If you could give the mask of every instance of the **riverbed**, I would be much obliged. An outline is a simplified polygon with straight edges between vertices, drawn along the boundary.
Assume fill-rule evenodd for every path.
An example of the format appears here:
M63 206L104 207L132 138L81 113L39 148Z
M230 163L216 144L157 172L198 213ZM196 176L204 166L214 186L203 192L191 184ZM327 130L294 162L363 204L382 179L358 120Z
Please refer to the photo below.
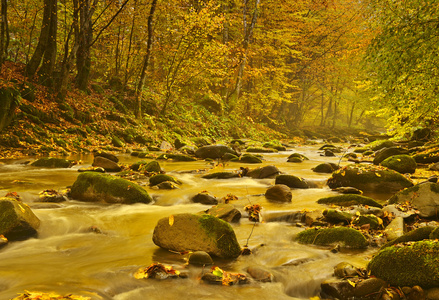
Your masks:
M204 161L186 162L159 161L162 169L182 182L179 190L157 190L147 186L147 182L140 182L155 200L153 204L115 205L78 202L72 199L54 207L38 204L38 193L46 189L64 190L74 182L79 173L77 169L90 166L94 157L89 155L67 157L81 162L70 169L45 169L28 166L26 162L33 159L5 160L0 163L0 195L4 196L8 192L17 192L41 221L38 236L24 241L12 242L0 250L0 299L10 299L27 290L81 295L95 299L269 299L308 299L319 294L321 282L332 277L334 265L346 261L363 268L376 250L372 247L363 251L344 251L333 253L327 249L299 244L293 241L295 235L304 228L284 222L264 222L255 224L244 217L238 224L232 224L241 247L247 244L253 253L231 261L214 259L215 264L226 271L244 273L249 266L261 266L270 270L276 281L268 283L254 282L246 285L226 286L209 285L200 281L200 275L211 267L186 266L186 256L160 249L152 242L152 234L157 221L161 218L180 213L196 213L206 210L211 206L192 203L189 198L204 190L220 199L228 194L236 195L239 199L232 202L241 212L247 204L261 204L263 217L281 211L322 210L326 207L315 202L320 198L336 194L324 184L331 174L314 173L311 169L322 162L348 164L339 157L323 157L316 146L299 146L277 153L263 154L264 163L255 165L236 163L219 164ZM282 173L303 177L318 184L316 189L292 189L292 202L287 204L273 203L266 200L263 193L274 183L274 179L262 179L240 178L220 180L200 178L205 172L224 171L234 171L243 166L253 168L264 165L276 165ZM188 278L162 280L148 279L137 280L132 275L140 268L155 262L168 264L187 271ZM287 163L287 157L295 151L310 158L301 163ZM121 164L132 164L140 159L127 154L118 154ZM385 194L376 198L386 199Z

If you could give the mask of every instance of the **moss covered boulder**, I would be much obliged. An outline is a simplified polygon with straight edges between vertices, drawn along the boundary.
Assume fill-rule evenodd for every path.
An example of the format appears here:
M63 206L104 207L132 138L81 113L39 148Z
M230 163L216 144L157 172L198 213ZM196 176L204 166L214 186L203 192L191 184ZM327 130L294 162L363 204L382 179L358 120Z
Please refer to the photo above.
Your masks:
M26 239L35 236L40 225L40 221L27 204L13 198L3 197L0 200L0 234L6 237L9 241Z
M367 267L371 274L386 281L393 286L398 286L402 287L407 286L419 286L425 289L439 286L439 241L426 240L407 244L400 244L385 248L372 258Z
M196 161L197 159L193 157L187 155L181 154L175 154L168 153L164 154L161 154L158 158L157 156L157 160L170 160L178 162L185 162Z
M103 174L92 172L84 172L79 175L73 185L70 194L71 198L82 201L91 202L122 203L122 204L143 203L150 203L152 200L147 191L137 184L133 182L107 174Z
M199 148L195 151L195 155L196 157L204 159L209 158L213 159L222 158L226 153L230 153L235 155L238 156L238 155L235 150L227 146L223 145L207 145L209 146L204 146Z
M411 156L404 154L400 155L397 155L391 156L382 161L381 164L383 166L396 171L400 173L414 173L416 170L417 164L415 160Z
M234 162L248 163L252 164L257 163L262 163L262 160L258 157L254 155L247 153L246 153L241 156L242 157L236 158L232 158L231 161Z
M317 167L312 168L313 172L322 173L331 173L339 169L340 168L337 164L333 163L322 163L316 166Z
M282 184L287 186L291 188L308 189L309 185L305 179L292 175L287 175L284 174L276 176L275 182L276 186L278 184Z
M141 162L137 162L130 166L131 169L137 171L152 173L160 173L161 171L161 167L159 163L160 162L154 161L147 162L145 161L139 161Z
M266 148L270 148L280 151L286 151L286 147L280 144L281 143L271 142L267 142L263 144L263 147Z
M374 200L374 199L356 194L342 194L340 195L322 198L317 201L317 203L322 204L333 205L344 206L361 205L365 205L382 208L383 206Z
M425 182L406 189L397 193L391 197L388 201L389 204L404 203L408 202L419 211L419 216L426 218L434 217L437 218L439 217L439 184L431 182Z
M305 160L309 160L309 158L302 154L298 153L292 153L292 154L288 156L287 162L303 162Z
M163 174L159 174L152 176L149 180L149 184L150 186L154 186L166 181L172 182L177 184L181 184L181 182L174 177L169 175Z
M334 244L338 244L342 247L359 249L367 247L368 243L367 239L361 232L357 230L352 228L340 227L336 227L332 228L327 228L317 229L313 228L302 231L296 236L296 241L303 244L311 244L323 246L329 246Z
M48 168L69 168L75 163L71 160L69 160L61 158L47 157L43 157L45 158L40 158L35 161L31 163L31 166L37 167Z
M178 252L195 251L204 251L215 256L225 258L235 258L240 255L241 249L233 229L228 223L220 219L210 215L199 215L186 213L173 215L160 219L154 229L153 236L153 242L158 246L162 248Z
M366 192L389 193L395 193L405 188L413 186L412 182L401 174L393 170L391 170L381 166L365 165L348 165L332 173L332 176L328 179L327 183L330 188L333 189L340 187L354 187Z
M413 156L413 157L417 163L421 163L426 164L439 162L439 149L435 148L429 149L427 149L414 155Z
M392 246L396 244L410 242L419 241L431 238L432 231L436 229L436 227L428 226L424 226L408 232L405 234L395 239L388 242L381 247L381 249Z
M400 147L392 147L388 148L384 148L380 150L375 152L375 156L373 160L373 164L378 165L383 161L388 158L392 156L399 155L408 154L408 150L404 148Z

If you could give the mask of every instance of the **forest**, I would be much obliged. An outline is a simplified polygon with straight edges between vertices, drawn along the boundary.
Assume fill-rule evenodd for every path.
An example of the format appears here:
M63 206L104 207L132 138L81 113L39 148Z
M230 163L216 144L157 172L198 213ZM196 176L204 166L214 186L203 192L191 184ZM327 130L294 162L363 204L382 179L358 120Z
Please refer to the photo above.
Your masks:
M391 132L400 137L422 127L435 127L436 122L438 63L435 51L438 40L436 33L438 12L434 1L355 1L351 0L313 1L264 1L256 0L234 1L148 1L136 0L114 1L84 0L4 1L1 8L0 61L2 68L1 86L11 86L22 92L21 98L37 99L28 110L57 113L56 119L87 119L91 116L77 116L94 112L102 116L113 110L132 119L131 123L149 125L161 123L170 133L160 138L170 139L175 136L194 135L212 136L242 135L249 131L239 129L260 127L255 132L270 132L281 137L300 135L303 128L365 128ZM129 140L124 132L118 138ZM10 138L2 144L15 144ZM3 126L13 121L5 119ZM25 133L32 135L33 127ZM6 107L3 114L10 115ZM92 102L97 108L89 108ZM24 134L16 130L15 135Z

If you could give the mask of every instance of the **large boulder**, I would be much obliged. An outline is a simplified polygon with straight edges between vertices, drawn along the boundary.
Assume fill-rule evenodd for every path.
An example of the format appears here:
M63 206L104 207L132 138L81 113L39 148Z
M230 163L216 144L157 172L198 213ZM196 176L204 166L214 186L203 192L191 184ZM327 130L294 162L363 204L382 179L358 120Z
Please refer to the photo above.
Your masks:
M210 215L198 215L186 213L173 215L160 219L154 229L153 236L153 242L158 246L162 248L178 252L193 251L204 251L215 256L225 258L235 258L240 255L241 249L233 229L228 223L220 219Z
M393 170L388 169L384 167L369 165L348 165L332 173L332 176L328 179L327 183L330 188L333 189L340 187L353 187L367 192L388 193L395 193L405 188L413 186L412 182L401 174Z
M92 165L94 167L100 167L104 169L105 171L110 172L118 172L122 170L122 169L117 163L112 160L109 159L102 156L95 156Z
M365 205L382 208L382 207L383 206L373 199L369 197L362 196L357 194L344 194L340 195L321 198L317 201L317 203L322 204L333 205L344 206L361 205Z
M277 175L280 174L280 170L276 167L272 165L268 165L268 166L261 167L253 169L247 172L245 176L257 179L269 178Z
M300 243L305 244L311 244L325 246L329 246L334 244L338 244L342 247L359 249L367 247L368 243L367 239L361 232L357 230L352 228L342 227L335 227L333 228L327 228L317 229L313 228L302 231L296 236L296 240Z
M402 155L397 155L391 156L382 161L381 164L383 166L396 171L403 174L408 173L413 173L416 171L417 165L416 161L411 156L404 154L400 154Z
M267 189L265 196L269 201L278 202L291 202L292 198L292 193L290 189L287 185L281 184L277 184Z
M6 237L9 241L26 239L35 236L40 225L40 221L27 204L13 198L3 197L0 200L0 234Z
M239 155L231 148L227 146L223 145L207 145L209 146L205 146L198 148L195 152L195 156L204 159L208 158L213 159L222 158L224 154L229 153L233 154L237 156Z
M386 281L392 286L419 286L423 288L431 288L439 286L439 260L436 258L439 257L439 242L436 240L426 240L407 244L400 244L385 248L372 258L367 267L371 274Z
M439 184L430 182L425 182L406 189L397 193L391 197L388 201L389 204L402 203L409 203L419 211L419 216L426 218L433 217L438 217L439 203Z
M152 200L147 191L137 184L133 182L107 174L103 174L94 172L83 172L78 176L71 189L70 196L74 199L82 201L91 202L121 203L126 204L139 203L150 203Z
M38 159L31 163L31 166L46 168L69 168L73 165L73 161L61 158L45 157Z
M0 131L1 131L10 124L15 114L15 109L19 101L20 95L18 91L11 87L4 87L0 89Z

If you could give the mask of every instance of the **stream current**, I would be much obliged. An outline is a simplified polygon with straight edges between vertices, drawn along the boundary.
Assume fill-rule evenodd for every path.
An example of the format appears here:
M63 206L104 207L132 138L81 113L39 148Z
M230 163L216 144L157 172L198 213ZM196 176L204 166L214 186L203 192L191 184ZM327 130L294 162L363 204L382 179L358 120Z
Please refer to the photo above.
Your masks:
M269 186L274 185L274 179L259 179L243 178L220 180L201 178L202 174L190 173L191 170L213 169L212 165L204 161L188 162L159 161L162 169L182 182L181 188L176 190L154 190L145 184L145 188L155 200L154 204L140 204L128 205L87 203L71 200L61 203L59 207L38 206L38 193L46 189L64 190L68 186L72 185L79 173L78 168L90 166L94 157L90 155L68 157L83 162L69 169L42 169L23 164L25 160L5 160L0 163L0 195L4 196L8 192L17 192L25 203L29 204L33 211L41 221L38 236L24 241L12 242L0 250L0 299L12 299L26 290L81 295L95 299L135 300L140 299L307 299L319 294L321 282L332 277L334 266L343 261L349 262L358 267L364 267L375 250L331 252L327 249L298 244L292 240L302 228L283 222L254 223L243 217L239 224L232 224L241 247L247 244L254 253L231 261L214 259L215 264L227 272L244 273L249 266L261 266L269 270L275 276L275 281L270 283L253 282L247 285L225 286L210 285L199 281L203 267L187 266L189 277L185 279L173 279L161 280L149 279L137 280L132 275L140 268L158 262L179 267L184 266L186 256L161 249L152 242L152 234L157 221L161 218L180 213L195 213L208 209L208 205L191 203L190 198L204 189L219 199L229 194L237 195L239 199L232 202L240 211L249 203L262 205L262 216L282 211L321 210L326 207L315 203L320 198L337 194L324 185L330 175L315 173L310 169L322 162L339 163L340 157L321 157L317 146L298 146L294 149L272 154L264 154L264 164L248 165L237 163L228 163L224 166L216 166L214 171L233 171L242 166L253 168L263 165L276 165L282 173L298 176L316 182L320 188L292 190L292 202L284 204L268 202L263 195ZM310 159L300 163L287 163L287 157L294 152L302 153ZM120 164L130 164L140 160L127 154L119 154ZM98 234L89 230L92 225L98 228L103 234Z

